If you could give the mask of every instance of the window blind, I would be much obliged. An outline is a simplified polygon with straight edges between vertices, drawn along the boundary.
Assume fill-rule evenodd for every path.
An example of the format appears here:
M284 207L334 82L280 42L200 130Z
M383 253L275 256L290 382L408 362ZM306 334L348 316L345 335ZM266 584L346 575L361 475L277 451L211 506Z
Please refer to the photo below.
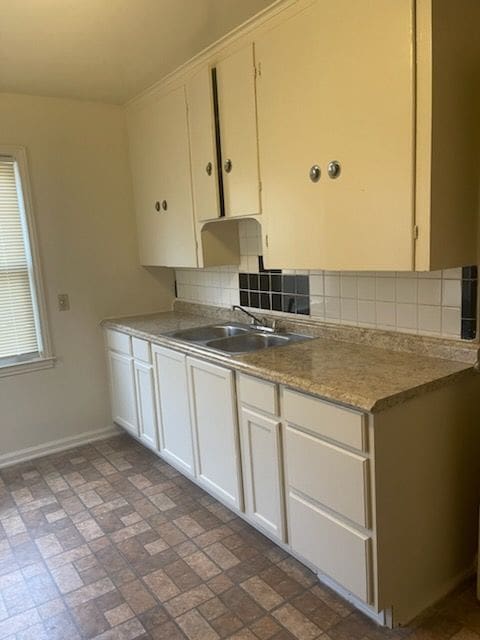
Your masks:
M14 358L39 351L39 342L37 332L36 314L32 281L32 265L22 199L21 189L14 159L0 156L0 362L6 358Z

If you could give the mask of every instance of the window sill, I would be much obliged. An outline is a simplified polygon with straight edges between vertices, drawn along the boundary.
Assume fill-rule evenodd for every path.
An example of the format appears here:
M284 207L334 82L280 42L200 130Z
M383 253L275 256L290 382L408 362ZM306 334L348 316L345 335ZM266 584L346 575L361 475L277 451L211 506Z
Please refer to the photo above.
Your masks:
M10 376L22 374L55 367L56 357L43 357L21 362L14 362L0 366L0 378Z

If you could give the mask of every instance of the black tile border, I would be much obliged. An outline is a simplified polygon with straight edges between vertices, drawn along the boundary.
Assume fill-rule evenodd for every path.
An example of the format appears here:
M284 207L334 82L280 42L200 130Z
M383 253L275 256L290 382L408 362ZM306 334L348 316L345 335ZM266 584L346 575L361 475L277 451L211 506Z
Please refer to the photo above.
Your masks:
M263 309L303 315L310 315L309 280L309 275L284 275L281 270L265 270L263 263L263 257L259 255L259 273L239 273L240 305Z
M477 266L462 267L461 299L462 297L461 312L461 338L467 340L472 340L476 338L477 332L477 307L478 285L478 270Z

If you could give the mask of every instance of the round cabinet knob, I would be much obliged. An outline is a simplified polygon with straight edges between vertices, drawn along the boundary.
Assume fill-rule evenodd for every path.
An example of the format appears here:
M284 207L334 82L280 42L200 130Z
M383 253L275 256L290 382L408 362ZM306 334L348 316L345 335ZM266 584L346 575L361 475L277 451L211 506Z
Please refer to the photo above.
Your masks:
M231 159L227 159L224 164L224 169L226 173L230 173L232 169L232 163Z
M328 174L331 179L336 179L340 176L341 172L341 166L339 162L337 161L331 161L328 165Z
M163 200L162 203L162 209L165 211L167 211L168 205L166 200Z
M309 173L309 177L311 181L315 183L319 181L321 177L321 170L319 166L317 165L313 165L310 169Z
M155 204L155 209L158 213L160 211L161 207L161 205L159 201L156 201Z
M212 162L208 162L205 169L208 176L210 176L212 175L213 167Z

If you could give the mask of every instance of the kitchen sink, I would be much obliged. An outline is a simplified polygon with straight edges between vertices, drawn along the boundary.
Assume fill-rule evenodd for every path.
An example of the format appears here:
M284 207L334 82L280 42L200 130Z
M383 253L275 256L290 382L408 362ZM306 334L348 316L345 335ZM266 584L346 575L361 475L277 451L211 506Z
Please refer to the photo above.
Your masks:
M206 346L214 349L231 353L242 353L254 351L264 348L285 345L291 342L290 336L265 333L248 333L243 335L209 341Z
M260 327L256 325L243 325L239 323L228 323L211 325L176 331L165 334L169 337L183 342L192 343L210 350L230 355L246 353L272 347L285 346L292 343L310 339L310 337L299 334L276 332L271 329Z
M220 338L225 338L242 334L249 332L249 327L242 327L234 325L218 325L214 326L207 326L177 331L170 334L170 337L181 340L196 342L204 342L214 340Z

